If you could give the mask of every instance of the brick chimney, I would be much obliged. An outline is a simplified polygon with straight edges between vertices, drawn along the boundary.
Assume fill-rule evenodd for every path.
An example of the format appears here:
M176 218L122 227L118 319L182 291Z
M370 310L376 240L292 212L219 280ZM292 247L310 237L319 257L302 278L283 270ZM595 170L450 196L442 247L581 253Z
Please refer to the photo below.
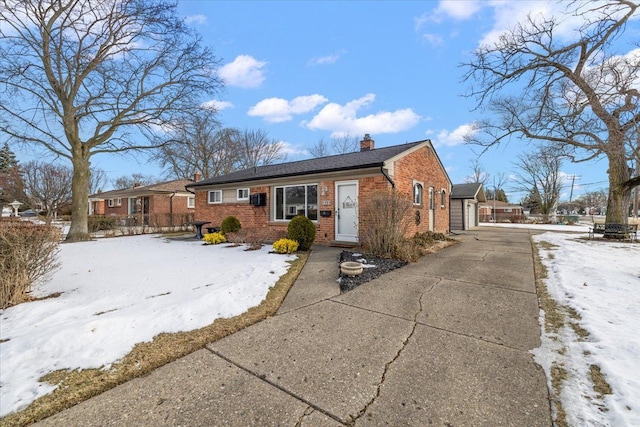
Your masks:
M371 139L370 134L365 134L364 138L360 143L360 151L366 151L373 150L374 148L374 140Z
M193 176L193 180L194 182L198 182L200 181L202 177L200 173L196 171Z

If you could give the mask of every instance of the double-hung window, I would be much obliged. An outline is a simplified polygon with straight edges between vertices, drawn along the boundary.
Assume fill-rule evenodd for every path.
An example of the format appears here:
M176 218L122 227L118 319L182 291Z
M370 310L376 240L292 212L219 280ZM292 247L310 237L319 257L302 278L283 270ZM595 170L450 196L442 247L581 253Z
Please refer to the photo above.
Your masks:
M298 215L302 215L314 221L318 219L318 188L317 184L307 184L303 185L283 186L274 188L275 197L274 210L274 216L275 220L289 220Z
M208 203L211 204L218 204L222 203L222 190L212 190L208 192Z
M249 196L250 192L249 193L249 188L241 188L237 189L237 200L240 201L245 201L249 200Z
M187 199L187 208L195 208L195 196L188 196Z

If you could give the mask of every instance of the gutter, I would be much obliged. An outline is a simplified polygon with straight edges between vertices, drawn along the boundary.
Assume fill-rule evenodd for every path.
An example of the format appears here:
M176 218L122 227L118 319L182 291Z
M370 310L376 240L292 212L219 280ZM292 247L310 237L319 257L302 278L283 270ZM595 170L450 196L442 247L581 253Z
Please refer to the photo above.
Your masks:
M395 190L395 183L385 170L384 165L380 167L380 170L383 175L391 185L393 190L394 188Z

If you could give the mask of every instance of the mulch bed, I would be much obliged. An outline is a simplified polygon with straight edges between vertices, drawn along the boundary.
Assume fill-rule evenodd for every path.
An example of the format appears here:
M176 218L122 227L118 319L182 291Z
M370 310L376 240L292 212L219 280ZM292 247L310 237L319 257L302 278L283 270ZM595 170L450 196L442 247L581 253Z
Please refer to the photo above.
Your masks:
M361 253L348 251L343 251L340 256L340 263L349 261L360 262L364 265L363 273L359 275L351 277L344 275L340 272L339 281L340 289L342 293L352 290L361 284L375 279L388 272L407 265L408 263L404 261L365 256Z

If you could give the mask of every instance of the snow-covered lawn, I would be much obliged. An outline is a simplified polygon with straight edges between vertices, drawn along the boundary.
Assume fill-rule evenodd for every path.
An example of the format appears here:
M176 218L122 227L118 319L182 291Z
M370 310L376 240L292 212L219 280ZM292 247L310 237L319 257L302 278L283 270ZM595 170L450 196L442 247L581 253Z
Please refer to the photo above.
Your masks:
M209 325L217 318L235 316L260 303L274 284L289 268L288 262L296 256L270 254L271 246L266 246L257 251L245 251L243 247L231 247L227 245L205 246L199 240L170 240L150 234L61 245L60 255L61 267L45 282L35 288L34 296L44 296L59 292L60 296L19 305L0 312L0 416L22 409L39 397L52 391L54 386L37 382L41 376L59 369L81 369L107 367L127 354L136 343L149 341L160 332L189 331Z
M535 359L545 370L549 379L551 366L554 362L568 371L568 378L562 385L560 397L570 426L640 426L640 243L629 243L579 239L585 235L547 232L533 237L547 271L546 286L552 298L562 305L574 309L581 319L576 322L590 334L586 339L579 339L573 329L567 325L556 334L543 334L541 348L534 350ZM589 370L590 365L598 365L612 389L612 394L600 397L594 392ZM544 241L552 244L539 244Z

